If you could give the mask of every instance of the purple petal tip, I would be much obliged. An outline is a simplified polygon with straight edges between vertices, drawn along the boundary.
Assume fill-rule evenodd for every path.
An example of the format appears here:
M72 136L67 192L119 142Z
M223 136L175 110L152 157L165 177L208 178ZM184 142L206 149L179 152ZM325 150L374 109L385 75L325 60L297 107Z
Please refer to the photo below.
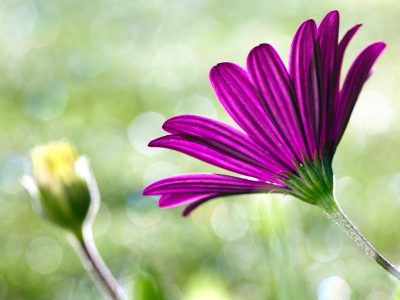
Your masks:
M190 215L191 211L187 211L185 209L182 213L182 217L186 218Z
M151 186L147 186L143 191L142 193L145 197L146 196L151 194L149 190L150 190L149 187Z
M153 140L148 143L148 147L156 147L158 146L154 145L156 140Z
M370 47L378 47L382 53L384 51L387 45L385 42L381 41L377 41L373 43L368 46L367 48Z

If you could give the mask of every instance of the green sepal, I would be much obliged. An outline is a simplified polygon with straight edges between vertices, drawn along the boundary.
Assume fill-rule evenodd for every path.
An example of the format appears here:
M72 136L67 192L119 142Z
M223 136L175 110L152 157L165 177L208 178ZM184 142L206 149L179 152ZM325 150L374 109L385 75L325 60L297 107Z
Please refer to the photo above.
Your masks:
M87 214L91 203L91 199L87 183L78 177L75 181L68 185L60 187L59 192L56 193L50 188L38 185L38 197L43 211L43 215L58 226L74 231L81 228Z
M310 200L310 199L303 196L292 191L287 191L286 189L285 193L286 195L290 195L301 200L310 204L311 204L315 205L316 203Z
M324 176L325 182L329 189L333 189L334 186L333 173L330 159L329 158L326 151L325 150L325 144L323 144L322 149L322 156L321 160L322 164L322 169L324 173Z
M317 205L322 207L326 206L326 199L331 199L333 196L333 190L334 182L332 170L329 161L329 159L324 150L323 153L322 158L319 158L316 151L314 162L308 159L302 151L303 164L295 160L296 170L298 174L296 174L285 172L279 172L287 177L285 178L278 178L286 184L289 190L286 193L308 203Z
M313 182L308 173L305 169L304 166L295 160L293 160L296 166L297 170L301 176L305 181L308 185L313 184Z
M324 177L324 172L322 168L321 160L318 159L314 159L315 170L317 171L320 176ZM315 158L319 157L317 155L317 151L315 151L314 156Z
M316 199L316 197L314 196L312 191L307 184L306 184L298 177L292 174L285 172L280 172L286 175L289 179L279 179L281 180L294 191L301 191L301 195L302 194L308 198Z
M325 189L324 178L319 175L314 166L305 156L303 152L302 152L304 164L307 171L315 185L322 191ZM318 160L318 158L315 159Z

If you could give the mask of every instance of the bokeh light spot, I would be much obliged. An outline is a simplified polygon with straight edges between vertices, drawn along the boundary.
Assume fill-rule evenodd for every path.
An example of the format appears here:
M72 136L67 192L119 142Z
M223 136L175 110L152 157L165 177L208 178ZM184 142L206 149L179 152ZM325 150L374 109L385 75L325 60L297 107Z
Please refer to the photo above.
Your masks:
M324 232L325 228L322 226L314 226L311 230L307 237L306 241L307 249L310 255L316 259L320 261L325 262L332 260L338 256L342 248L343 243L340 235L339 230L336 225L331 225Z
M20 40L34 47L41 47L54 41L58 35L61 27L61 19L55 6L47 1L39 0L33 0L21 4L14 17L14 27L16 34Z
M81 75L88 77L93 77L105 71L109 65L112 57L112 51L108 40L103 36L96 34L79 34L73 39L69 48L66 53L68 64L73 71Z
M160 85L157 81L154 74L147 76L143 81L139 91L141 101L143 105L147 110L154 111L158 111L166 113L172 113L175 109L179 102L182 98L184 94L182 90L182 86L177 76L173 74L165 72L161 72L165 75L158 75L161 76L165 76L170 81L170 85Z
M249 234L244 234L241 238L233 240L228 243L226 243L224 249L223 254L227 262L235 268L241 270L246 270L252 268L256 262L260 255L259 251L258 246L254 241L254 237Z
M34 240L30 243L26 252L26 256L29 266L34 270L39 273L43 274L47 274L57 270L61 262L62 258L62 253L60 248L57 242L49 238L45 237L41 237Z
M225 203L218 206L214 211L211 220L213 228L216 234L222 238L230 241L238 239L244 235L247 231L249 226L246 217L243 217L242 211L245 210L242 205L231 203Z
M355 127L351 122L347 127L344 135L340 143L341 146L336 150L348 160L356 157L361 154L366 144L366 135L363 130L360 130L360 127Z
M130 124L128 130L129 139L133 147L138 151L144 154L151 155L155 155L160 153L165 149L157 148L152 148L148 147L148 143L152 140L161 136L165 135L165 133L162 129L162 125L166 120L163 116L154 112L147 112L140 115L136 116Z
M349 287L345 280L342 279L337 277L330 277L322 281L318 289L318 299L321 300L347 300L350 298L351 292Z
M154 72L154 76L158 84L159 84L164 87L173 91L180 91L184 88L178 76L173 73L172 73L165 71Z
M176 115L186 114L190 114L199 115L215 119L217 119L217 113L212 102L208 99L204 97L198 95L194 95L188 97L181 100L175 112Z
M35 27L38 17L38 12L33 2L29 1L22 4L18 9L14 17L14 28L18 37L22 39L26 37L32 33Z
M385 96L379 93L371 91L361 93L358 101L354 111L351 118L351 124L356 128L370 135L377 134L387 129L387 128L391 122L393 116L393 112L391 107Z
M204 20L194 25L186 31L183 40L183 44L194 50L194 53L198 59L203 64L215 64L227 58L226 57L228 45L226 41L229 31L227 27L221 23L211 19Z
M130 55L132 53L136 39L138 35L138 28L136 23L137 21L130 13L122 14L118 14L112 13L108 10L104 10L97 14L93 20L90 27L92 32L96 32L105 36L110 44L112 51L114 55L122 55L126 54Z
M197 75L198 70L198 66L196 58L191 50L181 45L169 45L165 47L158 51L154 60L153 64L153 68L157 81L162 85L166 85L165 87L171 88L170 81L166 79L164 72L172 73L179 78L183 88L190 86L194 81ZM176 83L171 87L177 88Z
M156 181L172 176L181 174L181 172L177 166L171 163L163 161L159 162L151 165L146 169L143 180L145 186L146 186Z
M28 160L24 157L13 153L9 153L4 155L0 157L0 190L1 190L7 193L14 194L24 189L20 182L21 177L25 174L29 173L30 168Z
M131 221L128 216L125 207L119 207L111 211L112 219L109 230L107 232L107 236L110 240L116 244L123 245L130 245L133 249L136 245L136 243L140 243L141 234L140 227Z
M147 196L143 196L143 190L139 189L131 193L126 203L126 207L129 218L135 223L140 226L145 227L153 225L157 223L161 218L164 210L160 209L157 204L157 197Z
M31 81L28 84L24 92L25 103L29 112L36 117L45 120L51 120L61 115L64 111L69 99L69 96L65 87L62 81L53 77L46 76Z

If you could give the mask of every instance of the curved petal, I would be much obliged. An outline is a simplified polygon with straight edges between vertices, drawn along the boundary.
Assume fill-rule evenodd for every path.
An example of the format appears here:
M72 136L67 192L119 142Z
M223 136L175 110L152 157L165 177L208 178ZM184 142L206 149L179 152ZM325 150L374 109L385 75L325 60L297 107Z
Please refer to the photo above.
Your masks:
M322 70L321 75L323 90L324 93L321 104L321 111L322 115L321 122L321 133L320 138L319 151L323 151L321 147L325 144L325 146L330 145L330 136L333 118L333 111L334 101L337 96L336 83L337 76L336 75L337 68L336 67L338 42L339 24L339 15L338 11L330 11L322 21L318 29L318 37L321 53Z
M149 145L151 147L160 147L175 150L183 153L208 163L236 173L258 178L264 180L274 182L279 182L276 178L277 174L268 170L260 163L255 160L245 156L241 152L215 141L209 141L198 139L194 137L179 135L168 135L151 141Z
M143 194L146 195L169 194L191 194L195 193L206 194L214 193L231 194L237 194L253 192L269 192L273 190L285 188L285 185L276 184L239 178L234 176L215 174L184 174L162 179L150 185L144 189Z
M219 193L178 193L176 194L166 194L161 196L158 202L159 206L163 208L168 208L177 206L185 204L192 202L202 201L204 202L210 199L218 197L223 195L225 194Z
M292 43L289 64L289 72L294 84L298 100L300 113L305 132L306 139L308 146L308 150L307 155L309 159L313 159L314 153L317 149L321 127L321 104L323 92L323 88L321 85L321 61L319 47L317 40L317 28L314 20L307 20L301 25L296 33Z
M247 67L251 80L260 94L260 101L269 118L270 118L295 155L296 160L301 161L302 156L301 151L308 152L304 142L305 139L300 118L296 95L292 81L283 63L278 54L272 46L268 44L261 44L250 51L247 60Z
M335 126L333 134L333 146L332 153L334 153L338 144L340 141L346 128L355 104L361 91L363 85L370 75L372 66L380 55L384 50L386 46L384 42L377 42L368 46L361 52L352 65L347 75L339 96L339 101L336 109L335 122Z
M185 194L169 194L161 196L159 202L159 206L163 208L168 208L185 204L189 203L185 208L182 213L182 217L187 217L191 212L202 204L208 201L220 197L225 196L240 195L235 193L234 194L224 193L208 193L202 194L190 193Z
M212 195L207 195L202 198L195 201L194 201L187 206L185 208L182 213L183 218L184 217L187 217L191 212L202 204L217 197L226 196L231 195L229 194L214 194Z
M290 158L294 156L293 155L265 112L257 97L255 92L246 72L241 68L234 64L226 62L213 67L210 72L210 80L216 94L226 110L240 127L256 141L264 147L284 164L295 167Z
M346 32L346 33L343 37L338 46L337 53L337 63L336 80L337 90L339 90L340 78L341 69L344 55L345 51L346 50L349 43L353 37L357 32L362 25L363 24L359 23L354 26Z
M223 196L258 193L272 192L277 189L286 189L284 185L273 184L234 177L233 176L214 174L184 174L163 179L148 186L143 192L144 195L150 195L163 194L159 200L159 206L165 208L190 203L183 212L183 216L187 216L197 207L207 201L215 198Z
M209 147L219 152L224 153L235 158L274 172L289 171L293 170L286 166L282 166L276 158L247 135L240 131L222 122L204 117L195 115L181 115L169 119L164 123L163 128L166 131L173 134L184 135L188 139L192 138L200 143Z
M328 148L333 156L332 149L335 147L334 142L334 136L338 133L334 132L338 129L335 129L336 114L338 109L339 101L339 94L340 78L343 59L345 51L349 43L353 37L362 25L363 24L359 23L348 30L341 40L338 46L337 51L336 69L335 90L335 96L333 105L332 110L333 114L331 120L330 131L327 144L327 150Z

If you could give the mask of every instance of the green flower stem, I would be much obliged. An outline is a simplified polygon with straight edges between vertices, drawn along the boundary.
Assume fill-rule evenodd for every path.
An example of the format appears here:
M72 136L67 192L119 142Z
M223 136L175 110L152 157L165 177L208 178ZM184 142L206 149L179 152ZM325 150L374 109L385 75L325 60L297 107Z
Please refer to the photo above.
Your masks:
M400 280L400 272L378 252L376 250L364 237L357 229L347 217L342 210L339 205L334 196L330 197L320 202L320 205L331 218L355 241L357 245L363 248L369 257L376 261L380 266L393 276L399 280Z
M114 300L125 300L127 299L122 289L112 274L106 266L99 253L95 245L92 234L91 229L89 225L86 225L83 230L77 230L74 234L78 241L78 247L75 247L80 257L85 268L91 276L93 280L98 286L100 290L104 295L107 300L110 296Z

